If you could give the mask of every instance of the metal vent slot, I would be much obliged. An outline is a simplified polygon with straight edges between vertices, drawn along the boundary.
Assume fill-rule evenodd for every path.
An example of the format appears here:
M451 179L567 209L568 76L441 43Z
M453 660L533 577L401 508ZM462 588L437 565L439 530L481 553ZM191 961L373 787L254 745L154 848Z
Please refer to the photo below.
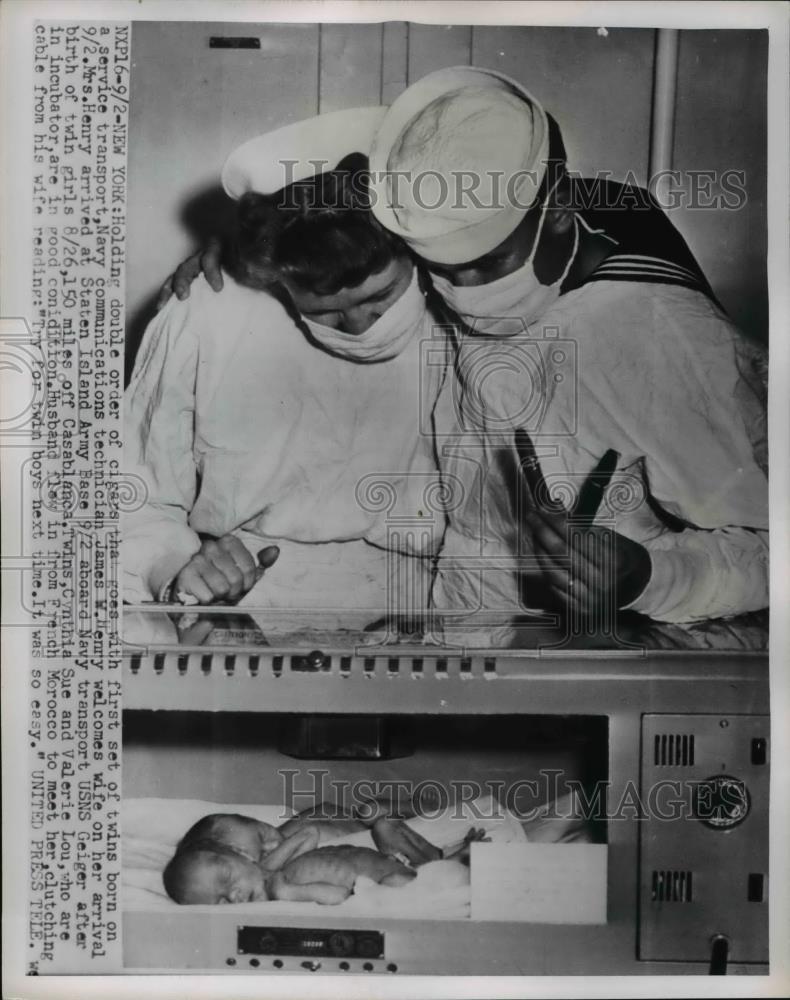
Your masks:
M492 657L488 657L484 659L484 676L489 679L495 677L497 672L496 665L496 659Z
M178 674L182 676L186 674L188 669L189 658L188 654L180 654L177 659L177 668Z
M225 674L228 676L233 676L235 672L235 663L236 659L235 655L226 655L224 659L224 664Z
M414 658L412 661L412 677L421 678L423 677L423 662L422 658Z
M130 659L130 670L133 675L138 673L140 669L142 660L142 654L133 654Z
M260 38L256 37L234 36L211 36L209 40L209 45L210 49L252 49L259 50L261 46Z
M653 902L692 902L692 872L680 870L653 870L652 875L651 893Z
M765 876L761 873L749 873L747 883L747 902L765 902Z
M472 671L472 661L470 657L465 657L460 660L460 675L462 679L467 679L473 676Z
M693 734L671 734L664 733L654 735L654 765L659 766L693 766L695 761L695 738Z
M448 675L448 661L444 658L440 658L436 660L435 669L436 676L440 678L446 678Z
M203 673L207 675L211 673L212 665L212 654L206 654L201 657L201 669Z
M284 659L282 655L272 657L272 671L275 677L281 676L283 669L283 663Z
M341 677L348 677L350 674L352 661L351 657L347 656L340 657L340 673Z
M363 663L364 675L366 677L373 677L375 673L375 659L370 657L364 659Z
M249 672L252 677L257 677L259 672L260 664L260 657L256 655L250 655L248 662L248 666Z
M159 653L154 655L153 667L155 674L160 675L164 672L165 660L165 654Z
M399 673L399 659L396 657L392 657L388 659L388 665L387 669L390 676L397 676Z

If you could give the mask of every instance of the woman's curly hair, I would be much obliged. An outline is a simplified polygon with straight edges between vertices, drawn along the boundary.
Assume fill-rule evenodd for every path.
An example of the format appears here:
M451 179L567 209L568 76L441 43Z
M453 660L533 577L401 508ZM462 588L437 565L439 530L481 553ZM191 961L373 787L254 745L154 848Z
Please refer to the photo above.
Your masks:
M371 275L384 269L392 260L409 252L403 241L380 225L369 209L368 160L361 154L350 154L333 170L292 184L270 196L247 192L239 201L226 267L240 283L257 288L270 288L285 278L317 294L335 294L342 288L359 286Z

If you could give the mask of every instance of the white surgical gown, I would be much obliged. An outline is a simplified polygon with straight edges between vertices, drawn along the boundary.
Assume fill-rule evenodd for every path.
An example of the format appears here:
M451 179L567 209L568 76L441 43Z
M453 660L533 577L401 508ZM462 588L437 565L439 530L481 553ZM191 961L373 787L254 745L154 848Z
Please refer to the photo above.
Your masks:
M596 520L645 545L652 559L651 580L630 607L662 622L689 623L762 609L768 606L768 523L765 418L749 345L715 305L701 293L672 285L599 281L563 295L526 334L505 339L465 336L459 355L460 386L444 390L437 412L446 437L440 451L447 469L465 477L466 501L452 513L433 592L438 609L488 612L503 622L522 609L515 555L521 554L521 566L530 569L528 534L516 539L513 499L514 476L518 475L511 428L522 425L531 435L551 492L568 502L608 448L620 452L619 466ZM677 518L672 529L655 512L656 505Z
M437 467L429 416L442 374L441 366L422 367L420 331L399 356L379 363L356 365L312 345L274 297L239 286L226 276L224 290L216 295L200 277L185 302L171 301L148 327L125 399L125 468L144 483L145 502L125 518L122 550L126 601L154 601L200 546L198 532L214 535L236 532L254 556L266 544L280 545L280 558L241 603L261 608L393 610L393 598L426 607L432 556L446 526L436 503ZM431 321L426 311L425 330L430 333Z

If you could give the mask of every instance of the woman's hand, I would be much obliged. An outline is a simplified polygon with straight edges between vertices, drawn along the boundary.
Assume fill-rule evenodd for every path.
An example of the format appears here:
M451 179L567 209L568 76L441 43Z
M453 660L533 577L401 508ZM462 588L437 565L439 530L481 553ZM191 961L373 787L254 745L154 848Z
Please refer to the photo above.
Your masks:
M474 842L490 842L491 838L486 833L485 828L477 828L471 827L461 843L457 846L445 848L442 854L443 860L457 860L468 865L470 860L470 845Z
M180 264L172 275L167 278L160 290L156 305L157 312L164 306L174 293L180 302L189 297L191 284L202 272L213 291L218 292L223 289L223 279L221 271L221 244L219 240L211 239L206 247L193 254Z
M392 856L403 855L412 865L417 866L427 862L440 859L442 855L441 850L432 844L401 820L395 820L382 817L375 822L371 832L376 847L381 853Z
M275 563L279 555L279 547L267 546L259 552L257 564L242 542L232 534L226 534L219 538L204 541L200 549L180 571L171 588L171 592L176 600L180 600L182 595L189 595L202 605L220 602L233 604L240 600L261 578L266 570Z

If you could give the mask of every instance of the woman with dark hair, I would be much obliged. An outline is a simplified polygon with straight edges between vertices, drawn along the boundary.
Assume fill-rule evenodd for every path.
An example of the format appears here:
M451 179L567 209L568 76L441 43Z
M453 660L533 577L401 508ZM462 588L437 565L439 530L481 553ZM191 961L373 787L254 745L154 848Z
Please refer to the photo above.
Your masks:
M226 264L239 283L269 291L273 285L282 284L298 299L305 291L320 297L334 296L344 289L358 288L372 276L392 268L407 284L413 274L412 259L404 242L379 224L370 212L367 184L367 158L362 154L352 153L344 158L335 169L292 184L270 196L248 190L237 202L236 220ZM360 316L355 316L346 334L360 334Z
M377 224L367 205L364 156L348 156L348 141L359 141L359 112L341 112L347 124L356 115L355 129L332 123L335 146L346 144L333 169L315 173L315 161L280 189L253 184L260 165L277 172L304 135L333 114L265 136L266 157L258 146L230 159L224 178L244 172L235 233L227 256L225 288L218 296L201 279L186 302L171 301L147 329L126 398L126 468L143 479L148 494L142 506L127 517L124 529L125 598L133 602L171 598L187 603L237 602L249 593L246 603L264 608L317 609L343 616L349 608L378 613L426 608L432 558L444 532L444 516L432 501L440 484L430 419L449 358L444 332L437 333L412 258L402 241ZM431 340L430 362L423 364L423 342Z

